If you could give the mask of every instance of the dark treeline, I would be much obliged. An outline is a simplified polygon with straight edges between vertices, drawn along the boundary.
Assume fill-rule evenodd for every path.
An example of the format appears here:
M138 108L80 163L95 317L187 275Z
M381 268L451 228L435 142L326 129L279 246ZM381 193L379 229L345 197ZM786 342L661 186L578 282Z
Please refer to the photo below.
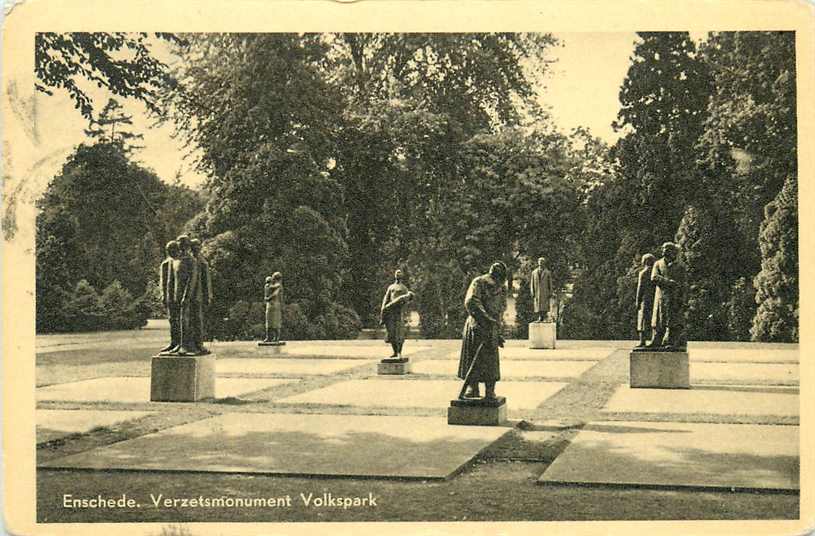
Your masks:
M101 61L85 66L117 94L143 99L159 120L170 122L198 158L198 165L208 178L202 196L177 185L169 186L131 161L124 138L106 139L104 124L64 82L67 51L89 50L88 59L120 49L149 50L148 40L113 34L108 40L83 34L44 34L38 40L38 74L44 89L67 88L85 116L99 126L94 144L79 147L44 196L38 221L38 328L42 331L73 328L48 318L63 303L75 303L78 283L102 289L116 281L134 297L151 293L163 241L184 230L202 238L215 285L214 332L222 337L258 335L264 277L279 270L286 280L285 328L289 338L352 338L361 326L375 326L381 296L397 266L403 270L415 295L424 337L458 337L463 320L462 297L469 278L501 259L519 282L518 319L527 320L526 279L537 256L546 255L556 287L570 290L561 315L561 337L629 339L633 333L635 269L640 256L675 238L691 271L690 336L697 339L797 340L797 219L794 33L714 33L698 47L686 33L642 33L620 94L619 141L611 148L583 129L561 135L537 99L556 39L548 34L207 34L163 36L181 59L171 68L146 60L124 73ZM134 84L121 84L121 76L134 78Z

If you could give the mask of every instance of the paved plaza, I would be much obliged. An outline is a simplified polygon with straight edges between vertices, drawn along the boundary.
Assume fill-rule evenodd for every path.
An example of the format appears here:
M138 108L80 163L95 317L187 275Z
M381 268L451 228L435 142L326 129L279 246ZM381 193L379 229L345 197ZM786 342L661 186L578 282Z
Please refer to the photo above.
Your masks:
M376 362L388 352L382 341L290 342L279 356L262 356L253 342L213 343L216 356L216 399L192 404L150 403L149 351L140 362L108 360L96 366L82 365L83 379L68 378L37 388L37 435L40 471L70 470L163 473L253 474L279 477L447 480L461 478L477 460L520 460L537 465L536 488L541 491L571 485L621 488L760 490L795 494L799 488L799 407L797 346L745 344L738 346L690 346L691 389L633 389L628 386L627 367L631 342L565 341L555 350L530 350L523 341L510 341L502 352L500 395L507 397L509 421L503 426L450 426L443 415L461 386L456 376L459 341L408 341L405 348L414 369L408 376L377 377ZM54 363L61 350L71 356L94 350L99 343L65 340L63 345L42 343L49 378L59 378ZM109 426L124 433L114 441L92 431ZM134 421L141 425L127 432Z

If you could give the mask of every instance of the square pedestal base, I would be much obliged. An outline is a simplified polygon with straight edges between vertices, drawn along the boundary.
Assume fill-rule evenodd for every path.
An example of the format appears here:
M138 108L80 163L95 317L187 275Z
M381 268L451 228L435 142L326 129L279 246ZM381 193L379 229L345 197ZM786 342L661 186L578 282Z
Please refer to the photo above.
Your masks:
M631 351L630 356L630 388L662 388L689 389L689 360L687 351L652 352L648 351Z
M263 355L277 355L282 354L284 350L285 342L283 341L269 342L261 341L257 343L259 353Z
M400 375L409 374L411 370L411 364L407 358L400 358L398 359L384 359L379 363L377 365L377 373L380 375Z
M486 401L482 399L456 399L452 400L448 409L448 425L468 425L497 426L507 421L507 407L505 397L499 397L495 400L491 401Z
M214 354L200 356L188 356L170 357L156 356L152 358L150 400L164 402L192 402L215 397L215 364L216 358Z
M529 333L529 347L533 349L554 349L556 345L556 322L531 322L528 327Z

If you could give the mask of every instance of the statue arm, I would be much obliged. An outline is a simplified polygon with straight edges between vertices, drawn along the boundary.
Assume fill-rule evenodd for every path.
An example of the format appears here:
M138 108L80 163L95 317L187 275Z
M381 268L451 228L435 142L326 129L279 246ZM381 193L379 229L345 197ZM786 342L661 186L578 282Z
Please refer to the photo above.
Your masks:
M270 296L271 300L277 298L280 293L282 289L282 284L278 283L273 283L270 287L271 291Z
M160 266L159 273L159 284L162 294L162 302L166 307L168 304L168 280L167 273L169 265L168 265L167 261L163 261Z
M477 279L471 283L465 298L465 309L480 323L489 323L493 324L497 322L497 320L489 315L485 309L482 300L483 290Z
M211 272L209 268L208 264L203 264L204 273L203 274L203 281L206 286L205 299L208 306L213 302L213 293L211 277Z
M645 275L646 277L646 272L642 272L638 277L638 281L636 293L636 307L639 308L640 304L644 301L643 282Z

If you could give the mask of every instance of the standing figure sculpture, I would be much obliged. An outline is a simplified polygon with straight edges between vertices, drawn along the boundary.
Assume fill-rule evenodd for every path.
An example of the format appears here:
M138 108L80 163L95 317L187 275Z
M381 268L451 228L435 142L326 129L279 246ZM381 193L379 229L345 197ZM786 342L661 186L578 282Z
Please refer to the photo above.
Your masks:
M686 349L687 344L684 326L684 313L686 297L686 270L684 264L677 259L678 251L678 245L667 241L662 247L663 257L654 263L651 273L651 280L655 285L654 305L652 316L653 339L647 348L669 351L676 351Z
M654 255L649 253L642 256L641 263L642 268L639 273L636 296L637 314L637 329L639 336L639 343L636 348L644 348L651 336L651 325L653 310L655 286L651 279L651 272L656 259Z
M468 317L465 321L458 373L458 377L465 381L459 398L479 398L479 382L485 383L485 399L496 400L495 383L500 380L499 347L503 347L504 341L502 334L503 316L506 305L506 293L505 284L508 270L504 263L496 262L491 267L488 273L474 278L467 291L464 304Z
M405 315L407 303L413 299L414 295L403 283L403 275L401 270L396 270L394 274L395 281L387 289L382 302L380 314L380 323L386 327L386 343L390 343L393 351L392 358L401 358L403 345L406 337L406 330Z
M553 294L551 273L545 265L545 258L542 257L538 259L538 267L532 271L530 282L530 290L533 302L533 309L538 321L542 322L550 320L550 313L551 307L550 302Z
M180 342L180 334L179 311L174 299L173 278L173 263L179 256L179 245L174 239L167 243L165 248L167 257L161 262L159 272L160 277L159 283L162 294L162 303L167 311L170 327L170 341L169 345L159 351L161 352L169 352L178 346Z
M171 274L173 290L172 299L179 312L179 342L177 346L168 352L161 352L160 355L196 355L200 352L195 342L195 332L193 328L192 304L198 288L199 279L198 272L198 266L191 254L190 238L186 235L181 235L176 240L179 246L179 257L173 261Z
M266 335L263 342L279 342L282 325L282 302L283 296L282 273L276 272L271 276L266 278L264 290L264 299L266 304L265 315L265 327Z
M198 277L197 288L191 303L191 328L195 345L200 353L205 354L210 352L204 348L204 340L206 312L211 305L213 296L210 272L209 267L207 262L201 254L201 242L197 239L190 240L192 258L196 261Z

